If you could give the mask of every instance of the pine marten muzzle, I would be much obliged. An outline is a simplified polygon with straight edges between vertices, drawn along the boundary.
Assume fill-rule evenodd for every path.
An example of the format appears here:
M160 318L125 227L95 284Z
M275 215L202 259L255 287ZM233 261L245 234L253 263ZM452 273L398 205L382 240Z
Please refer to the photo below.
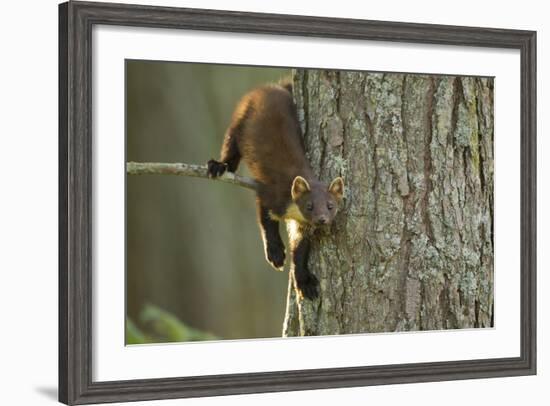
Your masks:
M279 233L279 221L286 221L289 234L289 242L292 260L291 270L294 274L295 287L301 296L311 299L318 297L318 280L308 269L309 239L310 232L313 228L330 226L336 214L344 193L344 183L342 177L337 177L328 185L316 178L305 156L305 150L290 84L265 86L254 89L242 98L234 111L231 123L225 134L219 161L213 160L208 161L208 175L212 177L220 176L226 171L235 172L242 158L245 162L254 180L258 183L257 192L257 214L263 240L266 259L276 270L283 270L285 258L285 248Z

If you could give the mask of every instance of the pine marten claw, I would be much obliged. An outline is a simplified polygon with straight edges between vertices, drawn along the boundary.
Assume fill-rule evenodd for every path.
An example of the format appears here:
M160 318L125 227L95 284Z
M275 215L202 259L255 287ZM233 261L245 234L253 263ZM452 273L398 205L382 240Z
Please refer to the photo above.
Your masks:
M207 172L208 176L212 178L218 177L223 175L225 172L227 168L227 164L212 159L208 161L207 166L208 167Z
M300 297L307 299L312 300L316 299L319 295L318 291L318 287L319 283L317 279L313 274L309 274L306 278L301 280L297 280L297 287Z
M284 248L275 246L267 247L266 254L266 259L276 270L280 271L284 271L285 253Z

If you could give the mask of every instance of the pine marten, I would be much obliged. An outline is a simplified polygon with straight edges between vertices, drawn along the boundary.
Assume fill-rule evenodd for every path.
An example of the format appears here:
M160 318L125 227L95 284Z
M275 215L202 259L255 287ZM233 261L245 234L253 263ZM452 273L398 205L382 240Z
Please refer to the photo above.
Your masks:
M238 104L233 114L231 123L225 134L219 161L211 159L208 163L208 176L213 177L221 176L225 171L235 172L242 158L258 185L257 192L257 214L263 240L266 259L276 269L282 271L285 259L285 248L279 233L279 221L287 222L292 260L291 270L294 274L295 288L300 296L313 299L318 296L318 279L308 270L309 232L316 227L330 225L335 216L344 191L344 183L342 177L336 177L329 186L318 180L314 174L305 156L305 149L298 120L297 111L292 95L292 87L289 82L279 85L269 85L256 88L245 95Z

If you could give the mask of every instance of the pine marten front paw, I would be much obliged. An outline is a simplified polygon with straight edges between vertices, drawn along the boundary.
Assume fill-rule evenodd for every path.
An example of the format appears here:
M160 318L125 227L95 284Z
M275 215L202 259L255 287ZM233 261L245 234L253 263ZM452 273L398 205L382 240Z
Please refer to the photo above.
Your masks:
M283 271L285 259L285 253L284 246L275 245L271 245L266 248L266 259L275 269L279 271Z
M207 171L207 175L210 177L214 178L220 176L224 174L227 168L227 164L212 159L208 161L207 166L208 167Z
M316 277L312 274L308 272L308 273L300 277L296 277L296 283L298 292L301 297L306 299L313 300L319 296L318 291L318 287L319 283Z

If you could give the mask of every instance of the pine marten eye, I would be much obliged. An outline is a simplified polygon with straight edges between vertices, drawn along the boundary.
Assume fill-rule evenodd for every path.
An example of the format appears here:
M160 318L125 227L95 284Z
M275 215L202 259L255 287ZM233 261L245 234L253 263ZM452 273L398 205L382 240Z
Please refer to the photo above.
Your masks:
M328 203L327 206L328 210L332 210L334 206L333 205L332 203Z
M312 211L313 209L313 204L312 202L308 202L306 206L306 208L308 211Z

